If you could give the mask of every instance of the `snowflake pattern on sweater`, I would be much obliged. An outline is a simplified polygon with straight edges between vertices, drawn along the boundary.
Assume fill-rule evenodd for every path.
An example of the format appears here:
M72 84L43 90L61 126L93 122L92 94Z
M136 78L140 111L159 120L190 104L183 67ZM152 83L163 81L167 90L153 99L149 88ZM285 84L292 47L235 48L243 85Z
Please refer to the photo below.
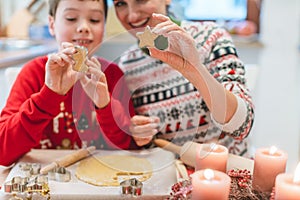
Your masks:
M249 90L246 85L244 65L238 56L230 35L223 29L219 27L213 22L196 22L182 21L181 26L195 39L200 59L209 72L228 90L241 99L246 108L244 113L238 118L243 119L241 123L227 130L224 129L212 119L211 114L201 95L188 80L177 71L166 64L147 55L135 45L122 55L120 59L119 66L124 72L128 86L132 94L135 110L137 114L152 116L158 116L161 121L159 131L156 137L166 139L176 144L181 145L188 141L193 141L201 143L208 142L214 142L228 147L230 153L246 156L247 150L247 143L246 139L252 127L254 116L254 108Z

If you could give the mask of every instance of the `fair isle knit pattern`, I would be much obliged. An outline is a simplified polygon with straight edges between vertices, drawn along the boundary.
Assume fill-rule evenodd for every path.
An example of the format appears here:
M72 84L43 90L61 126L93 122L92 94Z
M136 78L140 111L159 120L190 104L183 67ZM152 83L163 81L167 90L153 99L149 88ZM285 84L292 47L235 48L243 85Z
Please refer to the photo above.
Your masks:
M247 106L247 113L243 116L244 122L238 127L226 132L216 125L201 95L188 80L177 71L161 61L151 58L140 50L137 45L132 47L125 53L121 56L119 65L125 74L127 83L132 95L135 109L137 114L153 116L158 116L161 121L159 132L156 137L166 139L176 144L181 145L188 141L193 141L201 143L208 142L215 142L227 146L231 153L245 156L247 152L247 147L246 138L252 126L254 117L252 100L246 85L244 65L238 57L236 50L229 34L212 22L194 22L182 21L181 26L195 39L200 58L202 62L209 71L227 90L231 91L245 102Z

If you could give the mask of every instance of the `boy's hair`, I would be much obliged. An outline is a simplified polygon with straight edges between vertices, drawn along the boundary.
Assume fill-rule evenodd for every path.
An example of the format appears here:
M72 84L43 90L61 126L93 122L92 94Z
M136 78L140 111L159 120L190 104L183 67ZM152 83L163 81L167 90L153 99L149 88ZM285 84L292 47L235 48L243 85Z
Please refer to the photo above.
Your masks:
M55 17L56 12L57 8L58 5L61 0L48 0L49 10L48 14L53 17ZM107 1L108 0L103 0L105 18L106 20L108 10ZM93 1L102 1L100 0L90 0ZM85 1L83 0L78 0L81 1Z

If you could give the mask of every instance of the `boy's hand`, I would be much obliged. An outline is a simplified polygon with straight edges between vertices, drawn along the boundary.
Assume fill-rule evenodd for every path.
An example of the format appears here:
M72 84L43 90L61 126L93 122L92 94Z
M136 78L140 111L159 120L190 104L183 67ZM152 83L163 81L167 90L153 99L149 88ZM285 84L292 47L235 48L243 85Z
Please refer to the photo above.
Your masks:
M61 47L59 51L59 52L48 55L48 60L46 64L46 68L45 81L46 86L53 91L61 95L65 95L75 83L78 79L79 73L73 70L72 71L72 66L74 63L74 59L73 61L72 57L75 52L75 49L73 44L69 43L62 43Z
M86 74L80 78L80 82L83 88L86 93L98 108L102 108L106 106L110 101L110 94L109 94L107 82L105 74L101 71L101 65L98 60L94 57L92 57L90 61L88 58L85 64L88 66L88 70Z

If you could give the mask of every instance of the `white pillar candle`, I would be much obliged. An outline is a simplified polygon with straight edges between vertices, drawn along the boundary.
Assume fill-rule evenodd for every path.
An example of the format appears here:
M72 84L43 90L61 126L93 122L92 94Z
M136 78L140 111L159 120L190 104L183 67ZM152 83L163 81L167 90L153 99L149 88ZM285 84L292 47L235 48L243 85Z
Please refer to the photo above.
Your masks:
M283 173L279 174L276 178L275 187L275 200L291 200L300 199L300 162L297 166L296 170L294 175L290 174Z
M261 148L256 150L254 161L254 165L253 178L252 185L255 190L260 191L267 192L271 192L273 187L275 183L276 176L281 173L285 172L286 168L287 155L284 151L280 150L273 146L270 148Z
M195 172L191 175L192 179L192 188L193 186L192 195L192 200L228 200L230 189L231 178L225 173L218 171L210 169L206 169L204 170L200 170Z
M199 170L208 168L224 172L226 172L227 163L228 155L228 149L224 146L212 143L210 144L202 144L198 147L196 157L196 163L195 170Z

